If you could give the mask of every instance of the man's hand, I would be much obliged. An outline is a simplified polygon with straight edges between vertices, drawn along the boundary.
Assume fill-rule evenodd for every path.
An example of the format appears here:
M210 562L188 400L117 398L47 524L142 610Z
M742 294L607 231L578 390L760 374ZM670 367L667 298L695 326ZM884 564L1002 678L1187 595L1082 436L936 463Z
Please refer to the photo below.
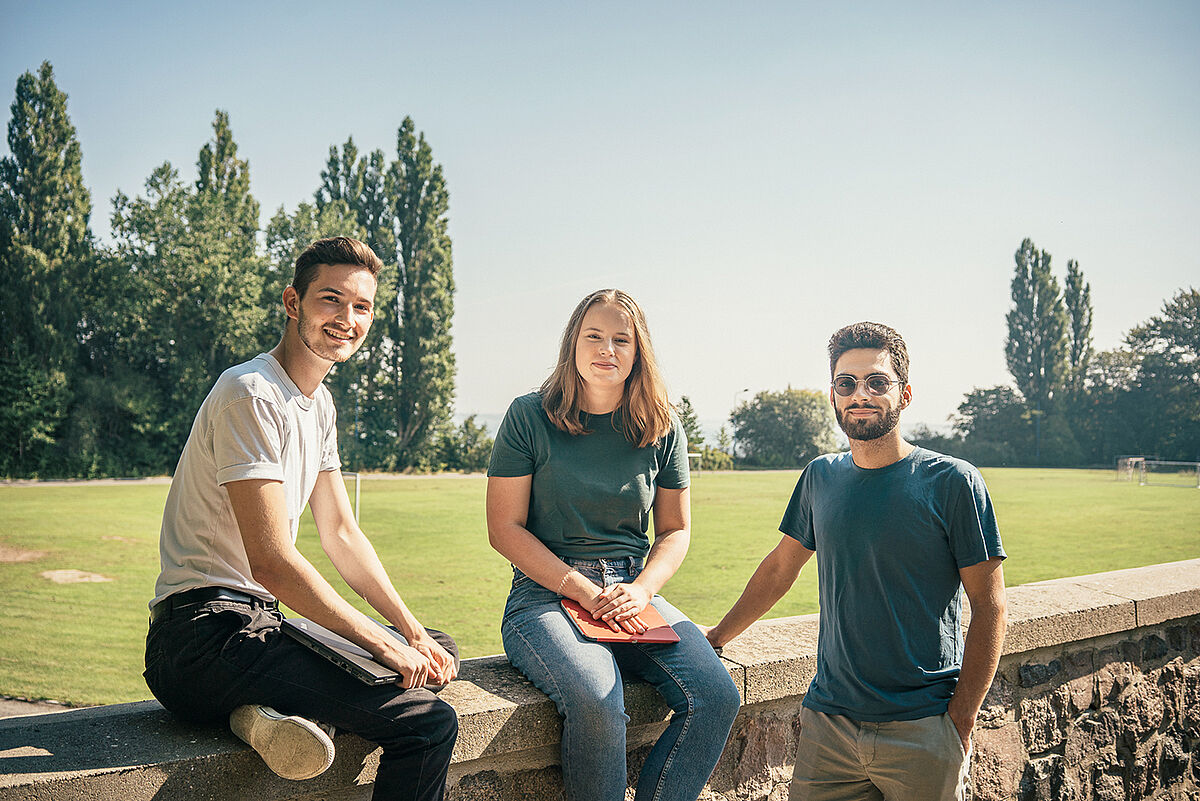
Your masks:
M952 699L947 711L958 733L964 752L969 754L970 750L970 741L971 735L976 719L973 714L968 718L965 713L961 711Z
M717 626L708 626L696 624L697 628L702 632L714 650L719 652L725 643L719 641L716 631Z
M452 655L439 643L426 633L416 638L411 643L412 648L428 660L431 667L427 683L435 685L445 685L457 677L457 673Z
M434 669L429 659L415 648L389 637L390 643L387 649L376 655L378 661L399 673L401 678L395 683L405 689L422 687L429 682Z

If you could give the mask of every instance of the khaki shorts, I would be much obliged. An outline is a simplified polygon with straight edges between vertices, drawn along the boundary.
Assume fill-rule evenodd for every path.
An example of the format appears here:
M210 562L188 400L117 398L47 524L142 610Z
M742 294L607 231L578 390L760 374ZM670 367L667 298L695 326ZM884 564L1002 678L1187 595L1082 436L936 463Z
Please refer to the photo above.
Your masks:
M966 779L969 762L956 728L948 713L910 721L858 722L843 716L829 715L803 707L801 713L801 729L789 801L962 801L965 797Z

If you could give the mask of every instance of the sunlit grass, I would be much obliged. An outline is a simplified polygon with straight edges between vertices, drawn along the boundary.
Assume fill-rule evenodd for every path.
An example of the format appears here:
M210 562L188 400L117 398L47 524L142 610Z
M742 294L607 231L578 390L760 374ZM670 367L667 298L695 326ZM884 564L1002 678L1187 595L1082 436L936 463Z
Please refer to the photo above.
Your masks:
M131 484L0 487L0 547L45 553L32 562L0 562L0 694L82 703L105 703L149 698L141 676L147 606L158 570L157 538L166 485ZM1115 481L1111 471L995 469L983 471L996 505L1008 558L1005 569L1008 584L1193 558L1200 552L1200 491L1171 487L1143 487ZM424 624L453 633L466 657L500 652L498 624L511 572L505 560L489 548L484 526L484 478L434 477L362 481L362 523L405 599ZM693 476L693 536L690 554L663 594L697 621L714 623L737 597L759 561L779 541L778 524L799 472L706 473ZM816 612L816 571L811 566L771 614L777 616ZM301 525L300 548L347 597L352 597L321 553L310 517ZM113 579L102 583L55 584L40 576L45 570L78 569Z

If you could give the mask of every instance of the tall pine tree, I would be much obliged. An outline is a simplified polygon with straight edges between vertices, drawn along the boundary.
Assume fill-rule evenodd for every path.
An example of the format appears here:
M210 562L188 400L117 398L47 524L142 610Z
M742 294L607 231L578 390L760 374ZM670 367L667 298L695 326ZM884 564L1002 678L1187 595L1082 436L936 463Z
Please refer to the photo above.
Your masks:
M71 472L71 456L59 445L72 400L71 388L77 369L79 345L77 333L81 315L78 289L89 268L93 245L88 224L92 203L81 174L81 149L67 111L67 95L57 87L50 62L43 62L36 75L27 71L18 80L6 136L11 155L0 159L0 325L5 333L4 355L0 357L0 435L8 445L0 451L0 473L6 475L61 474Z
M1083 392L1086 375L1093 352L1091 334L1092 330L1093 312L1090 294L1090 285L1084 281L1082 272L1076 260L1069 260L1063 295L1069 325L1067 332L1068 339L1067 366L1065 385L1070 394L1078 398Z
M449 422L454 393L455 363L451 348L454 286L451 243L447 230L448 195L441 166L436 164L424 135L417 135L412 118L405 118L397 134L397 158L388 165L381 149L361 155L352 138L339 148L332 146L315 198L318 211L341 202L350 210L363 237L385 263L376 304L375 329L359 360L355 382L356 438L366 465L390 469L424 468L437 465L437 438Z
M1026 401L1039 413L1048 410L1056 392L1063 387L1067 368L1067 317L1058 283L1051 272L1051 256L1046 250L1038 251L1032 240L1026 238L1014 255L1016 264L1011 285L1013 307L1007 316L1008 334L1005 347L1007 365Z

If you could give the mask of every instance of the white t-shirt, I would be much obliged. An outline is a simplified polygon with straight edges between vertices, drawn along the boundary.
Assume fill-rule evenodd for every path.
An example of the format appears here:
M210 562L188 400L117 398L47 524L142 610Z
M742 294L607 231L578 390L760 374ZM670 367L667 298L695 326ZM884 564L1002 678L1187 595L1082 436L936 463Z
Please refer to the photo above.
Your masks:
M274 357L265 353L223 372L205 399L195 419L175 472L166 503L160 537L161 570L151 605L172 594L197 587L224 586L271 600L273 596L254 580L224 484L249 478L282 481L293 544L297 536L299 520L320 472L340 469L336 438L336 416L330 392L322 384L311 399L302 393Z

